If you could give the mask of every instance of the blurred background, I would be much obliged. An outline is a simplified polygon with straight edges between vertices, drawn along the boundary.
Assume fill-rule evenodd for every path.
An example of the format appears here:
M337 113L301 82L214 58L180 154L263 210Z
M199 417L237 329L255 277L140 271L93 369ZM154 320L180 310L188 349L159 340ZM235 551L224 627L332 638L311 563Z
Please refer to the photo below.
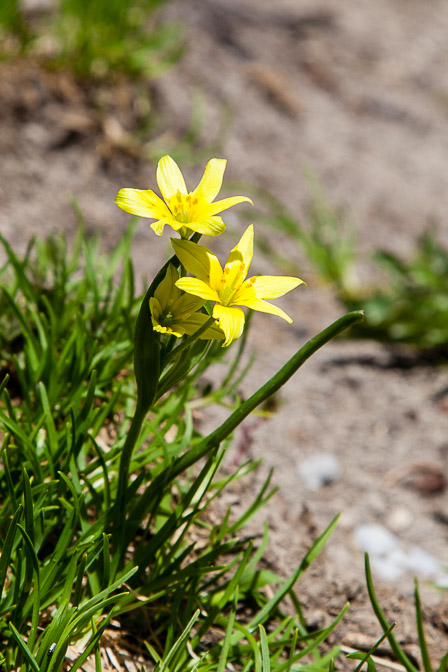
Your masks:
M113 202L120 187L155 188L156 161L167 152L180 164L190 190L195 187L210 157L228 158L222 195L244 194L253 197L255 208L237 207L226 213L227 236L205 243L224 256L250 221L255 221L258 250L253 272L298 274L309 283L284 299L281 306L295 319L292 327L261 315L254 316L249 348L258 353L243 395L272 374L304 341L348 309L366 308L366 323L349 337L326 347L284 389L266 417L253 417L235 441L234 461L246 454L264 458L260 481L272 465L280 491L265 513L273 531L272 562L286 573L319 530L342 510L341 523L320 565L321 581L306 598L310 607L319 604L333 581L335 608L347 599L347 575L352 599L362 601L362 550L370 550L379 581L404 595L411 591L413 573L441 585L446 583L448 412L446 363L448 336L448 67L448 3L444 0L346 0L342 3L335 0L97 0L2 0L0 7L0 232L22 256L31 236L66 233L70 241L82 220L88 235L98 232L105 250L114 246L131 220ZM168 238L158 239L142 219L134 238L134 259L141 290L166 256ZM359 578L360 594L353 590L353 577Z

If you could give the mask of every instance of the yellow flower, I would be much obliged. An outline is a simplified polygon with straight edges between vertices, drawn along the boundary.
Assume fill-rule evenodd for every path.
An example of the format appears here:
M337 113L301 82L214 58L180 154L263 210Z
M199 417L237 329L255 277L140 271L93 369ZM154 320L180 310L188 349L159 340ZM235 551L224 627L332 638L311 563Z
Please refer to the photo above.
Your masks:
M171 334L177 337L181 337L186 334L191 336L211 318L207 314L198 312L204 304L205 300L181 292L175 284L179 277L178 273L174 266L169 264L165 277L159 284L150 300L150 308L154 330L162 333ZM223 339L224 335L218 326L212 325L199 336L203 339Z
M239 338L243 330L245 318L244 312L238 306L248 307L252 309L277 315L291 323L291 318L281 309L265 300L282 296L303 282L298 278L282 276L254 276L246 280L247 273L253 256L253 225L250 225L229 255L224 270L215 255L209 250L190 241L172 239L173 246L180 263L196 278L180 278L175 285L186 292L206 300L214 301L213 316L218 322L225 335L224 347Z
M220 190L227 161L223 159L212 158L206 166L204 174L197 188L192 192L188 193L183 176L177 164L170 156L166 155L159 161L157 171L157 182L164 201L151 190L141 190L129 188L120 189L115 200L119 207L132 214L158 220L150 225L157 235L162 235L164 226L168 225L185 237L189 234L189 230L202 234L215 236L221 234L226 228L222 219L216 214L244 201L252 203L251 199L241 196L231 197L213 203Z

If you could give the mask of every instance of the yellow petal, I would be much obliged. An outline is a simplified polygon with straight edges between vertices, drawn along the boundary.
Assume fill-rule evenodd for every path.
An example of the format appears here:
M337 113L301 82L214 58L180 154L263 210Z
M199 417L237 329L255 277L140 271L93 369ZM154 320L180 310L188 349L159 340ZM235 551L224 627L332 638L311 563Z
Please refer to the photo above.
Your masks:
M226 166L227 160L214 158L207 163L203 176L199 184L192 194L201 198L203 198L210 203L217 197L222 185L223 177Z
M170 226L176 231L182 228L182 224L181 224L171 217L168 219L161 219L157 222L153 222L150 226L151 228L157 236L161 236L163 234L163 230L166 225Z
M197 312L205 304L205 300L193 295L187 294L183 294L172 304L172 312L176 317L179 316L179 319L185 319L193 313ZM181 293L179 288L176 287L175 289Z
M154 326L157 324L159 319L162 312L162 309L160 303L157 298L151 296L149 302L153 325Z
M179 279L179 274L173 264L169 264L164 279L159 284L154 292L154 296L159 302L162 307L166 307L170 304L172 304L180 297L181 293L179 289L175 286L175 282Z
M157 169L156 177L159 188L165 201L167 201L179 191L183 194L187 193L186 185L182 174L177 164L170 156L166 155L160 159Z
M203 216L199 215L195 220L186 224L187 227L196 232L200 233L204 235L216 236L221 234L227 228L223 221L221 217L215 216Z
M302 279L286 276L255 276L250 279L250 281L258 298L263 299L271 299L280 297L293 289L299 285L304 283Z
M205 247L189 241L175 239L171 239L172 245L178 259L187 271L201 280L216 289L222 277L222 269L218 259L212 252Z
M213 317L219 320L219 326L225 334L225 342L223 343L223 347L229 346L232 342L240 337L244 328L245 317L244 313L240 308L223 306L219 304L215 304L213 311Z
M202 313L195 313L181 323L187 335L193 335L207 320L208 322L210 316ZM212 325L203 332L199 337L201 339L216 339L220 340L224 339L224 334L217 324Z
M219 297L216 291L209 286L208 284L197 278L181 278L176 282L176 286L180 289L190 294L192 294L206 300L219 301Z
M254 229L252 223L243 234L237 245L232 249L226 262L226 266L236 262L244 264L244 270L242 273L242 280L246 277L253 255L253 251Z
M174 331L172 327L166 327L158 324L153 327L154 331L156 331L163 334L168 334L173 335L179 338L183 336L185 334L185 330L176 325L175 326L176 329L180 329L178 331Z
M283 310L276 306L260 299L256 298L240 298L240 296L236 302L239 305L245 306L254 310L279 316L285 320L289 323L292 323L292 320Z
M210 213L212 215L216 214L230 208L231 207L242 202L248 202L253 205L251 198L240 196L236 196L220 200L211 204Z
M144 217L158 219L170 218L171 214L165 203L151 190L141 190L129 188L120 189L115 199L115 203L122 209L132 214Z

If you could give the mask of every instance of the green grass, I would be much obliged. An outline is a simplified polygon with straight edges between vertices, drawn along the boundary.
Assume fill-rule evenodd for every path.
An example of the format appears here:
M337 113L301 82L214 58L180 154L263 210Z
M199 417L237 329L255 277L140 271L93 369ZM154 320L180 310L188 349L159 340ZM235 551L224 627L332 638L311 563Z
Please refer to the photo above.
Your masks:
M365 568L367 589L373 610L384 633L383 639L387 638L395 659L403 668L407 672L418 672L419 668L411 661L394 635L392 631L395 624L389 624L385 615L378 601L375 591L370 566L369 556L366 553L365 560ZM433 666L427 644L424 626L423 614L417 578L414 582L415 617L419 649L424 672L445 672L448 668L448 650L443 656L438 666Z
M100 641L112 618L141 643L141 652L158 672L223 672L227 669L261 672L331 672L338 663L340 648L326 641L343 617L347 606L323 630L309 630L296 590L298 582L329 540L337 518L316 538L292 575L285 579L276 575L263 561L268 541L267 528L256 538L247 534L246 525L274 494L269 475L261 489L236 513L231 504L222 510L222 493L259 466L250 458L231 471L224 461L236 426L269 395L275 392L316 349L359 318L359 314L345 316L307 343L270 381L243 403L237 392L247 367L242 366L247 333L231 350L212 345L202 358L196 358L168 394L156 394L129 457L123 496L120 500L120 472L138 398L133 369L135 323L145 303L136 293L130 250L135 226L131 226L114 252L101 255L97 239L87 239L81 228L69 253L63 237L31 242L22 260L2 238L6 261L0 270L1 337L0 392L0 663L3 671L79 669L90 655L101 671ZM373 607L385 633L369 650L348 656L374 672L373 652L386 637L396 657L409 672L416 672L401 650L376 600L368 564L367 583ZM222 404L230 414L209 436L202 436L195 419L195 407ZM416 586L417 631L425 672L432 670L424 633L420 600ZM67 666L66 656L68 645L77 641L83 652ZM210 364L214 364L212 384L205 389L200 378ZM446 655L436 672L445 671Z
M372 339L384 342L408 345L437 358L448 359L448 251L431 231L427 231L420 237L415 252L409 260L389 251L377 250L371 260L362 259L359 254L353 224L345 211L337 212L328 203L320 187L313 179L310 183L310 200L302 222L274 198L266 194L258 194L264 200L265 212L250 213L251 218L260 221L265 227L281 233L294 241L318 276L333 287L343 307L348 310L365 310L365 319L362 326L356 325L348 333L351 337ZM272 236L269 232L261 246L263 252L269 256L281 267L290 272L303 274L304 270L283 257L272 244ZM372 263L379 279L373 284L363 286L358 279L357 269L361 263Z
M136 296L130 250L132 227L112 254L103 256L98 252L98 240L86 240L81 229L69 254L63 238L32 242L21 260L2 238L7 260L0 271L1 334L2 344L0 412L1 451L0 456L0 646L2 670L60 670L70 643L83 639L84 652L70 669L77 670L88 655L95 655L99 670L99 642L112 617L119 620L142 641L157 670L223 670L230 664L245 670L324 670L338 653L338 648L321 653L319 648L341 619L345 608L327 629L309 633L293 588L328 540L336 520L317 538L292 576L285 580L260 566L268 539L266 529L260 543L243 532L246 524L274 493L269 477L260 492L234 517L231 505L218 517L215 503L230 484L249 475L259 465L249 459L231 472L222 468L233 427L261 400L256 395L241 405L238 392L244 341L230 351L214 346L207 353L207 364L219 365L223 373L203 397L199 377L207 365L203 361L151 407L130 459L124 499L127 517L120 543L115 543L117 512L114 506L119 488L119 469L137 398L132 368L134 326L142 298ZM218 402L236 410L221 428L204 438L196 426L193 408ZM53 642L57 644L51 656L46 655ZM316 347L314 342L305 353L309 356ZM271 391L281 382L274 379Z
M173 23L163 22L160 17L160 10L166 0L70 0L58 0L54 9L36 17L24 13L19 0L5 0L0 7L0 33L6 38L2 56L6 58L19 56L37 57L52 66L67 67L80 76L112 77L121 72L131 76L153 77L158 75L178 59L183 50L180 26Z

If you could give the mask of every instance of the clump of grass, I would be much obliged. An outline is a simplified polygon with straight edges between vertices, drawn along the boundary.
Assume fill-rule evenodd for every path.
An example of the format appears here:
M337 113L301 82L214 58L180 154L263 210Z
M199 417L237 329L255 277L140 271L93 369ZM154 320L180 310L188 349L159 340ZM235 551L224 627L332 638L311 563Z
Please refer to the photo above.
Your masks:
M0 38L11 38L16 41L16 48L19 53L23 53L31 38L30 30L23 16L20 6L20 0L6 0L0 4Z
M18 0L6 0L0 6L0 28L6 37L11 36L15 41L9 43L2 56L9 57L19 54L32 57L37 56L51 65L68 67L78 75L100 77L109 76L122 72L128 75L152 77L157 76L178 59L183 50L180 28L178 24L161 22L160 9L167 0L98 0L94 2L87 0L58 0L54 9L45 12L39 17L26 15Z
M403 260L391 252L379 251L373 256L379 268L385 274L386 282L383 286L373 288L363 296L362 293L342 297L346 306L354 309L362 303L365 307L368 325L368 336L382 341L412 345L424 351L432 351L433 355L448 358L448 252L431 232L427 231L420 237L417 249L413 257L408 260Z
M361 263L353 227L345 212L337 213L327 202L320 187L313 180L310 184L310 202L305 212L304 221L300 221L272 196L260 194L267 208L267 213L258 213L257 218L268 227L293 239L321 278L333 286L342 305L349 310L365 310L365 319L361 328L355 325L348 333L351 337L375 339L383 342L406 344L446 359L448 355L448 251L431 231L427 231L420 237L416 251L412 258L404 260L397 255L380 249L373 254L373 262L381 279L375 285L362 286L357 276L357 265ZM273 250L271 242L262 247L265 253L273 257L280 266L291 269L291 262ZM297 271L297 265L292 270Z
M329 627L309 633L294 586L328 541L336 520L316 539L295 572L286 580L259 566L268 541L266 529L260 544L243 533L245 525L273 494L269 479L237 517L229 505L221 519L210 511L227 486L251 473L258 465L249 459L233 471L223 468L232 428L260 401L259 392L242 404L237 392L243 346L236 348L230 356L216 342L207 352L207 364L220 363L224 373L203 398L199 378L205 366L203 361L155 403L143 426L130 460L125 492L126 525L115 545L120 458L128 435L137 392L132 370L133 332L141 297L137 297L130 255L132 226L111 255L100 255L97 240L86 240L81 229L70 254L63 238L32 242L21 260L2 237L6 260L0 271L2 370L0 393L1 468L0 473L0 664L5 672L21 669L45 672L62 668L70 642L82 641L83 652L69 669L76 671L91 654L95 657L96 669L101 670L100 641L112 618L135 631L157 671L204 670L222 672L231 666L246 670L311 671L327 669L339 652L337 647L321 655L319 647L342 619L345 607ZM236 407L224 427L203 438L196 424L193 409L199 399L203 405L216 402ZM303 361L317 348L316 339L304 348ZM334 328L328 328L325 339L332 337Z

